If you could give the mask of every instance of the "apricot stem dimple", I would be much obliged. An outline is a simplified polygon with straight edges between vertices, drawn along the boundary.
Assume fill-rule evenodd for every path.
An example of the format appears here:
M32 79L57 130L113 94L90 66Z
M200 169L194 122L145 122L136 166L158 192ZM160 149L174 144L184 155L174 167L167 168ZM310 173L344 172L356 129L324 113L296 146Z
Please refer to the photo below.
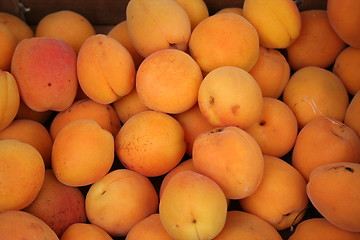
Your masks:
M209 104L212 105L215 103L215 100L213 96L210 96Z

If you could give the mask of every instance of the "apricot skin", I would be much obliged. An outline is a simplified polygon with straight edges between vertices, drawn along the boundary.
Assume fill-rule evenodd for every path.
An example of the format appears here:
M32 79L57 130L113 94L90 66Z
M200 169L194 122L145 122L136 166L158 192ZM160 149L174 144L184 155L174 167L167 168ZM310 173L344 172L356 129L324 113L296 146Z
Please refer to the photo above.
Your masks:
M350 127L356 132L360 139L360 89L354 96L351 101L347 108L345 116L344 123Z

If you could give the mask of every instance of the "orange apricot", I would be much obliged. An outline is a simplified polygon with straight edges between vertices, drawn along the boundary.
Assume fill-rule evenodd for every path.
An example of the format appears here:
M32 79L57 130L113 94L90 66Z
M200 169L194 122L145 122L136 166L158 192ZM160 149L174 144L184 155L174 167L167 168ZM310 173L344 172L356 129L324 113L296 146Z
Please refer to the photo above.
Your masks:
M259 57L257 61L254 65L249 72L254 78L260 86L262 93L263 97L268 97L279 98L283 91L290 77L290 68L289 64L284 56L278 50L274 49L270 49L260 46Z
M241 15L243 15L243 9L240 7L227 7L223 8L217 11L215 14L224 13L233 13Z
M205 1L203 0L194 0L190 1L186 0L176 0L177 3L181 5L181 6L186 12L189 17L190 22L191 26L191 30L193 30L198 24L199 23L206 18L209 17L209 13L208 8Z
M153 110L168 113L174 114L183 112L189 109L197 103L198 91L203 78L201 70L199 66L191 56L181 50L173 49L165 49L157 51L146 57L140 65L136 74L136 87L139 98L146 106Z
M329 117L342 122L344 119L346 110L349 103L349 97L343 82L332 72L323 68L313 66L309 66L298 70L291 76L284 90L282 100L289 106L296 116L300 128L301 128L312 119L323 116Z
M17 40L13 34L8 28L7 26L0 22L0 40L1 44L0 53L0 69L4 71L10 71L11 69L11 65L12 59L15 49L17 45Z
M133 170L146 176L151 177L159 176L165 174L177 165L181 160L185 153L186 149L184 138L184 132L178 121L169 115L161 112L151 111L152 110L139 113L135 115L124 123L115 139L115 149L116 155L124 166L129 169Z
M339 162L353 162L360 163L360 138L351 128L336 120L324 117L320 117L312 120L301 129L298 135L292 154L292 164L304 177L308 181L312 170L319 166L330 163Z
M359 64L360 66L360 48L354 48L349 46L342 51L337 57L333 66L332 71L341 79L345 86L349 94L354 95L360 90L360 78L358 74L357 75L358 69Z
M244 130L253 136L259 145L261 149L263 154L281 157L291 151L295 143L297 137L298 131L298 127L296 118L294 114L290 108L285 103L278 99L268 97L264 97L264 101L261 118Z
M351 101L347 108L345 116L344 123L355 131L360 138L360 89L354 96Z
M109 234L103 229L99 227L94 224L88 223L74 223L67 228L62 235L61 234L60 240L78 240L79 238L83 238L87 240L113 240Z
M15 119L24 119L33 120L38 122L42 124L44 124L49 120L50 120L54 112L55 111L50 110L41 112L35 111L25 104L23 100L20 97L20 102L18 111L15 117Z
M12 33L15 37L17 41L17 43L24 39L34 37L34 33L31 27L24 21L19 17L15 15L5 12L0 12L0 23L4 24Z
M316 10L311 10L301 11L301 19L302 25L300 35L296 39L287 49L287 59L290 65L291 69L295 71L307 66L314 66L326 68L332 65L338 55L346 46L346 45L336 33L330 25L326 10L314 9Z
M66 42L73 48L76 53L78 53L80 48L84 42L87 38L96 34L94 26L83 16L77 12L72 11L68 10L58 10L60 11L53 12L42 17L36 27L35 34L36 37L53 37L62 39Z
M360 200L360 163L339 162L335 163L325 164L314 169L311 174L307 186L307 194L312 204L323 217L331 223L340 228L346 231L355 232L360 232L360 205L358 204Z

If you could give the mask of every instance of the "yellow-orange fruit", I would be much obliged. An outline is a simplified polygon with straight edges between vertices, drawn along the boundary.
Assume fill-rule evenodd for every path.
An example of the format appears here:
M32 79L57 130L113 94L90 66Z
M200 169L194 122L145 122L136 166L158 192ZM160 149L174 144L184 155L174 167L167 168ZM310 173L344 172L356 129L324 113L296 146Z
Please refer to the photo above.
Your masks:
M79 83L83 91L90 99L103 104L110 104L131 91L135 83L135 68L133 59L128 50L116 40L104 34L97 34L86 39L79 52L77 60L77 71Z
M288 240L317 240L321 239L334 240L356 240L360 239L360 232L351 232L341 229L330 223L324 218L311 218L305 220L301 222L297 225L295 230Z
M0 131L0 140L11 139L15 139L28 144L32 145L41 155L44 162L46 168L51 168L51 157L52 147L53 141L46 127L42 124L38 122L33 120L23 119L18 119L20 120L15 120L6 128Z
M17 40L13 34L8 28L7 26L1 23L0 24L0 40L1 44L0 53L0 69L4 71L10 71L11 69L11 65L12 59L15 49L17 45Z
M194 0L190 1L186 0L176 0L177 3L181 5L181 6L186 12L189 18L191 26L191 30L193 30L197 25L199 23L206 18L209 17L209 12L205 1L203 0Z
M19 108L20 102L20 95L17 82L14 77L10 72L0 70L0 131L10 125L16 116Z
M341 162L353 162L360 163L360 138L352 129L341 122L325 117L321 117L312 120L303 127L299 133L292 153L292 164L304 177L308 182L311 172L317 167L328 163Z
M18 211L12 210L14 211L7 211L0 214L0 232L2 240L12 240L29 239L30 236L33 239L60 240L59 239L55 232L44 222L38 218L26 212L18 210Z
M80 237L87 240L113 240L113 238L103 229L93 224L89 223L75 223L71 225L70 225L64 232L60 238L60 240L78 240Z
M42 17L37 25L35 32L35 37L50 37L59 38L63 40L69 44L74 50L78 54L79 50L83 43L87 38L96 34L94 26L83 16L77 12L72 11L68 10L61 10L59 11L53 12Z
M259 57L256 63L249 72L254 78L260 86L262 93L263 97L268 97L279 98L283 92L284 89L290 77L290 68L289 64L284 56L278 50L274 49L270 49L260 46Z
M307 66L314 66L326 68L332 65L338 55L346 46L346 45L331 27L326 10L315 9L317 10L311 10L301 11L301 19L302 25L300 34L296 40L287 48L287 59L292 69L297 70Z
M346 111L344 122L344 123L355 131L360 138L360 90L359 90L352 99Z
M76 100L69 108L63 111L57 113L53 119L50 124L50 129L49 129L52 139L55 139L57 135L61 130L65 126L69 123L81 119L92 119L96 121L102 128L108 131L115 137L117 134L121 126L120 120L117 114L111 105L107 104L101 104L90 99Z
M295 225L302 220L308 203L308 199L306 191L306 182L300 173L288 163L281 159L280 158L268 155L264 155L264 174L261 182L258 188L253 194L246 198L239 200L241 208L245 211L254 214L268 222L278 230L283 230Z
M136 223L157 212L159 202L157 193L154 187L148 178L134 171L126 169L118 169L110 172L94 184L92 184L86 195L85 202L86 211L89 222L98 226L103 229L109 234L114 237L125 236Z
M176 49L163 49L155 52L148 56L139 66L136 76L136 87L139 98L146 106L153 110L168 113L175 114L183 112L189 109L196 104L200 85L203 79L203 77L199 66L191 56L184 52Z
M236 239L249 240L257 239L268 240L282 240L282 238L275 228L267 222L261 218L257 216L247 212L235 210L230 210L232 211L228 211L225 225L221 232L213 240L232 240Z
M337 34L342 38L344 42L353 47L360 49L360 34L358 30L359 29L360 21L359 13L360 11L360 2L356 0L328 0L326 8L328 13L329 20L331 25Z
M17 41L17 43L24 39L34 37L34 33L32 29L27 23L17 16L6 12L0 12L0 23L5 25L15 37Z
M240 128L236 127L225 127L223 128L218 128L199 134L194 143L192 156L194 166L196 171L209 177L215 181L221 187L224 192L226 197L230 199L239 199L247 197L254 193L260 184L263 175L264 163L263 156L260 148L255 139L249 134Z
M283 102L275 98L263 97L263 105L262 114L259 120L255 122L244 130L253 136L259 145L261 149L263 154L281 157L283 156L292 150L296 140L298 132L298 127L296 118L294 114L290 108Z
M259 40L257 32L253 26L243 17L241 15L230 13L226 13L222 14L215 14L205 19L198 24L192 32L189 42L189 50L191 55L199 65L201 69L205 74L217 68L223 66L235 66L243 69L247 71L251 69L255 64L259 55Z
M344 119L346 110L349 103L349 98L345 87L341 80L332 72L323 68L312 66L305 67L297 71L290 77L289 81L284 90L282 99L291 109L294 113L297 119L300 128L301 128L312 119L323 116L329 117L342 122Z
M307 185L307 194L311 202L321 215L334 225L344 230L354 232L360 232L360 206L358 203L360 200L360 163L337 162L339 163L332 163L323 165L318 167L313 170L310 176L310 179Z
M65 185L74 186L83 186L91 184L97 181L108 173L114 160L114 138L110 132L101 128L99 124L94 119L80 119L72 122L63 127L54 140L52 152L52 168L58 180Z
M135 171L149 177L159 176L165 174L177 165L181 160L185 153L186 149L184 138L184 132L179 122L169 115L164 113L153 111L145 111L135 115L124 123L115 139L115 149L116 155L123 164L127 168Z
M0 169L0 180L1 184L0 193L0 213L9 210L21 210L30 204L37 196L43 184L45 173L45 168L44 163L40 154L34 147L29 144L21 142L17 140L9 139L11 140L0 140L0 160L1 164Z
M355 48L349 46L342 51L337 57L333 66L332 71L341 79L345 86L349 94L354 95L360 90L360 78L358 74L357 75L358 69L359 64L360 66L360 48Z
M240 7L227 7L223 8L217 11L215 14L226 13L233 13L241 15L243 15L243 9Z
M301 19L299 10L293 0L274 0L270 1L264 0L245 0L243 4L243 16L255 27L260 39L260 45L269 48L286 48L299 36L301 28Z

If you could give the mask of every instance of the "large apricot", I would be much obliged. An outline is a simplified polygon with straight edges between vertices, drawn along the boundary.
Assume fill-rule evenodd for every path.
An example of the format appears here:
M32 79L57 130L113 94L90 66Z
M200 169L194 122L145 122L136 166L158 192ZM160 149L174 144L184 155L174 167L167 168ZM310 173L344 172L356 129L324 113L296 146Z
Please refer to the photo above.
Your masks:
M17 140L10 139L8 140L0 140L0 180L1 184L0 193L0 213L9 210L20 210L31 204L39 193L44 181L45 172L45 168L43 160L39 152L34 147L29 144L21 142Z
M282 100L289 106L296 116L300 128L301 128L312 119L323 116L329 117L342 122L344 119L346 110L349 103L349 98L345 87L341 80L332 72L323 68L313 66L309 66L298 70L290 77L289 81L284 90Z
M132 57L127 49L123 45L113 38L103 34L96 34L86 39L79 51L77 62L77 71L79 83L83 91L90 99L103 104L110 104L131 91L135 83L135 66Z
M76 55L71 46L61 39L45 37L35 37L22 40L16 47L12 60L11 71L17 81L21 97L25 104L35 111L45 111L49 110L60 111L64 110L71 105L76 95L78 84L76 72Z
M86 118L73 121L63 127L54 140L52 151L52 168L58 180L62 183L66 185L79 187L91 184L97 181L107 174L113 164L114 158L114 139L112 135L109 131L103 129L95 120Z
M292 153L292 164L304 177L308 181L312 170L319 166L330 163L339 162L353 162L360 163L360 138L351 128L339 121L324 117L320 117L312 120L303 127L299 133Z
M135 115L124 123L115 139L115 149L116 155L126 168L130 169L149 177L159 176L165 174L177 165L181 160L185 153L186 149L184 138L184 132L178 121L169 115L164 113L153 111L145 111Z
M199 65L201 69L205 74L217 68L224 66L235 66L243 69L247 71L251 69L255 64L259 55L259 40L257 32L253 26L243 17L241 15L229 13L225 13L223 14L216 14L206 18L197 25L192 32L189 42L189 50L191 55Z
M230 127L218 128L199 134L194 143L193 148L193 163L196 171L209 177L215 181L221 187L224 192L226 197L230 199L239 199L247 197L254 193L260 184L263 174L264 162L260 147L252 136L240 128L228 126Z
M339 162L337 163L332 163L323 165L318 167L313 170L310 176L310 179L307 185L307 194L312 204L326 220L338 227L346 231L356 232L360 232L360 205L358 204L360 200L360 163Z
M138 69L136 76L136 87L139 98L146 106L153 110L168 113L175 114L183 112L189 109L197 103L198 93L200 85L203 79L202 73L200 67L191 56L184 52L176 49L165 49L154 52L143 60Z
M307 66L314 66L326 68L332 65L340 52L347 46L336 33L330 25L326 10L315 9L313 10L300 11L302 25L300 35L296 39L287 49L287 59L290 65L291 69L295 71Z
M360 90L359 90L352 99L350 103L347 108L345 116L344 123L355 131L360 138Z
M75 223L71 225L70 225L64 232L61 237L60 240L77 240L81 238L88 240L113 240L109 234L103 229L93 224L89 223Z

